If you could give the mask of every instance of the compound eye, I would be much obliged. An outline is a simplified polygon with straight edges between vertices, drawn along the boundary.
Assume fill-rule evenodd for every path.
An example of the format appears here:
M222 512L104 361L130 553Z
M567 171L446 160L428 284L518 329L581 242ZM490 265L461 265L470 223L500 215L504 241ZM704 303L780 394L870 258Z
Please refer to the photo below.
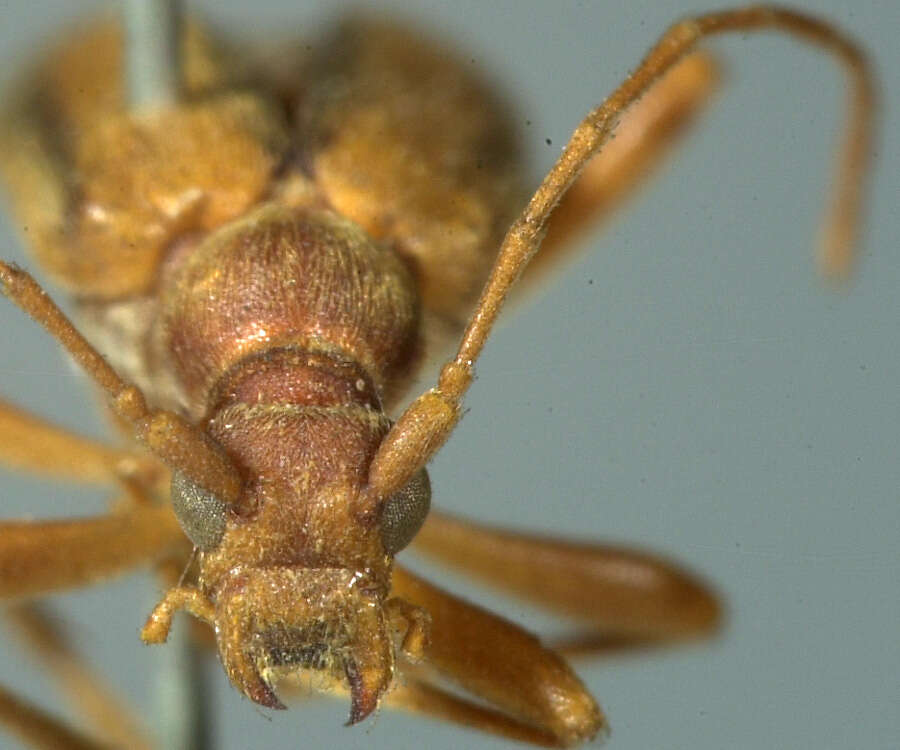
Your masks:
M392 555L397 553L408 545L422 526L429 511L431 499L431 489L428 475L424 467L401 489L393 494L384 502L381 520L381 536L385 551Z
M182 528L193 544L204 552L211 551L217 548L224 534L226 525L226 504L211 493L195 484L180 472L173 472L171 484L171 497L174 510Z

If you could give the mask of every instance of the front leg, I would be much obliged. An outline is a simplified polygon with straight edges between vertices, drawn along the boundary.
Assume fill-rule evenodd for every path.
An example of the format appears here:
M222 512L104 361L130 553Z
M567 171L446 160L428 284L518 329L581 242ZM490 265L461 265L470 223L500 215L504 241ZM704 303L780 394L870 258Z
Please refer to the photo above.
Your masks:
M14 469L71 481L95 484L112 484L122 477L151 474L153 470L151 462L133 453L73 433L24 411L0 398L0 463Z
M108 750L108 745L89 737L42 710L23 698L0 686L0 724L7 731L15 735L31 746L40 750Z
M139 506L128 512L99 517L58 521L8 521L0 523L0 598L24 597L91 584L128 571L140 565L157 560L184 547L184 535L170 509Z
M427 611L431 618L431 641L426 653L425 663L447 679L499 709L508 720L491 722L488 728L537 744L574 745L592 738L606 729L606 721L600 709L579 679L561 657L541 645L538 639L515 625L433 586L399 567L394 569L392 593ZM491 713L464 711L465 704L457 702L453 704L460 720L467 716L487 718ZM412 708L415 700L427 697L416 689L416 697L409 695L407 703ZM453 718L450 711L429 711Z
M669 560L622 546L553 538L492 527L433 511L414 541L412 549L438 560L495 588L534 603L552 613L572 618L614 643L624 645L672 642L709 636L716 632L722 620L722 609L714 592L701 578Z
M43 674L50 676L76 714L83 719L92 736L102 740L102 747L130 748L128 750L153 750L146 727L137 715L113 686L107 683L75 648L68 631L71 627L60 621L60 614L31 602L18 602L6 608L5 620L19 640L37 661ZM68 747L60 742L52 748Z

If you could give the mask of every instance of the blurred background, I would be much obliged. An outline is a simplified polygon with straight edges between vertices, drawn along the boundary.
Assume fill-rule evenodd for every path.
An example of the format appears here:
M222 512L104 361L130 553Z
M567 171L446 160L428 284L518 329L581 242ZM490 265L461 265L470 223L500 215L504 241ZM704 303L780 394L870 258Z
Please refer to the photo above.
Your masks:
M611 225L585 239L583 255L502 324L484 353L460 428L430 467L437 506L486 521L556 534L629 543L670 554L708 578L728 602L728 625L716 641L669 652L577 664L580 673L612 720L611 748L895 748L900 746L900 508L898 447L900 151L897 104L900 85L894 36L900 20L897 3L801 0L796 7L824 15L855 36L872 55L882 86L882 110L860 267L851 283L835 292L816 273L812 259L845 98L844 78L832 59L778 35L730 35L709 43L726 64L726 83L709 112L657 179ZM644 0L626 3L456 2L381 2L376 7L458 46L461 58L484 70L515 106L535 185L583 115L617 85L669 23L707 5ZM501 748L509 743L423 718L385 711L361 725L344 729L347 702L313 698L289 712L267 713L239 696L214 664L209 675L216 747ZM145 574L52 599L73 624L76 642L153 724L152 704L160 650L141 646L136 633L159 593ZM70 427L104 435L92 396L49 339L8 304L0 305L0 394ZM209 2L190 4L224 30L262 40L286 35L314 40L340 12L341 2ZM4 80L57 31L105 2L6 4L0 29ZM105 500L95 492L2 473L2 517L50 518L102 512ZM51 685L2 634L0 681L63 713ZM437 572L439 581L527 625L560 633L560 624ZM1 255L32 267L6 215L0 225ZM16 746L0 733L0 747Z

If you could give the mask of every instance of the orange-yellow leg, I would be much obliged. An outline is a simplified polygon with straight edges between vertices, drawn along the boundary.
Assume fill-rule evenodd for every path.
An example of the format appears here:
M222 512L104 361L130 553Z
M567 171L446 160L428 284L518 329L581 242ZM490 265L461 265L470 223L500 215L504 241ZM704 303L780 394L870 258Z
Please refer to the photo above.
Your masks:
M508 736L544 745L569 746L588 740L605 730L605 719L595 701L565 661L520 627L439 589L399 567L394 570L392 594L422 608L431 617L430 636L423 667L490 704L497 711L470 711L465 702L454 702L449 695L443 696L416 688L416 671L406 687L406 706L413 707L420 701L419 709L481 726Z
M572 643L567 650L573 654L612 652L712 634L721 620L717 598L703 582L668 560L619 547L573 542L491 528L433 512L414 541L414 549L496 587L590 626L591 636ZM558 747L580 743L605 729L604 717L588 692L558 654L546 648L519 627L440 590L398 567L395 571L392 594L424 609L431 616L430 641L422 666L405 666L398 687L389 694L386 703L539 746ZM441 680L453 683L488 703L488 707L467 701L440 688Z
M182 550L185 544L185 538L170 508L135 506L129 511L100 517L58 521L8 521L0 523L0 598L25 597L95 583Z
M427 662L423 664L401 662L392 684L381 700L381 706L429 716L485 733L489 733L520 742L543 747L564 747L565 742L548 730L527 723L486 705L466 699L434 684L441 681L440 673L428 669ZM309 682L303 674L294 672L279 676L279 695L290 696L293 702L298 696L305 696L309 688ZM346 697L349 693L346 683L340 680L330 681L319 675L316 680L316 690L327 692L335 696Z
M13 469L26 471L49 477L93 484L111 484L116 478L131 476L148 468L147 460L127 452L70 432L24 411L0 399L0 462Z
M606 724L601 710L569 666L554 652L542 646L537 639L518 626L435 587L398 566L393 573L392 598L389 602L402 603L402 609L415 608L428 614L428 638L420 658L419 648L408 651L404 646L398 654L399 662L391 687L383 697L381 705L431 716L516 741L544 747L569 747L606 733ZM304 681L295 674L280 674L279 694L305 692ZM318 687L340 696L347 692L347 685L339 679L326 686L321 681ZM472 696L473 701L458 694L460 687ZM414 632L418 629L414 620L404 617Z
M56 718L51 716L20 697L0 686L0 725L29 745L39 750L109 750L109 745L92 739L68 726Z
M529 725L493 709L462 698L432 684L425 679L419 679L409 676L404 669L403 676L385 697L383 704L388 707L429 716L445 721L467 727L482 733L490 733L507 739L542 747L565 747L566 743L550 731Z
M50 618L43 609L32 603L22 603L9 606L6 612L7 623L13 627L15 633L55 680L68 700L84 718L92 733L115 747L150 750L151 746L139 721L121 702L109 685L105 684L74 650L55 620Z
M574 618L622 645L638 642L674 640L708 635L715 631L721 619L721 609L711 589L694 575L665 559L618 546L576 542L497 529L433 511L413 543L413 549L441 561L481 581L544 607L555 613Z

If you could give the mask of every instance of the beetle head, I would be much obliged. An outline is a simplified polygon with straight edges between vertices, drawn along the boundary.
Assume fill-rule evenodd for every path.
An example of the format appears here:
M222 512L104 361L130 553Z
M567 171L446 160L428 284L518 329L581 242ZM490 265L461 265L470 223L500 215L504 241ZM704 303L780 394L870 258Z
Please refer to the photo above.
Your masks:
M350 724L362 720L372 712L393 678L394 646L383 604L384 592L372 586L364 573L345 569L315 569L271 568L233 571L216 600L216 634L221 660L232 683L253 701L271 708L284 708L272 686L282 673L300 669L315 670L349 685L351 696Z

